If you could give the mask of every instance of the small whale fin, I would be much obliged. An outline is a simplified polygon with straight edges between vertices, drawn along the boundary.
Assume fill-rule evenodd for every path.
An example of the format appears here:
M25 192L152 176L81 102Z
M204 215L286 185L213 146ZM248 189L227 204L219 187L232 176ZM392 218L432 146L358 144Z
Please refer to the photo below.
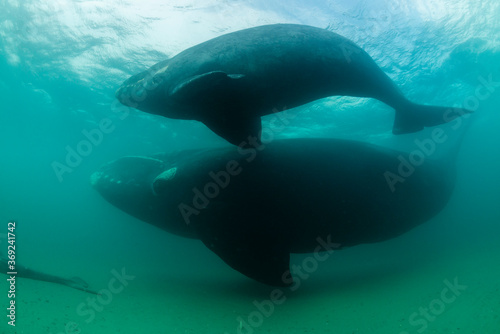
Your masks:
M472 113L472 111L462 108L431 106L421 105L413 103L409 103L402 107L396 109L396 112L394 124L392 132L396 135L411 133L420 131L425 127L430 127L446 123L464 115Z
M233 180L223 193L210 201L202 212L191 220L191 225L197 236L209 250L213 252L232 268L244 275L255 280L268 285L285 287L293 284L293 279L290 275L290 252L288 238L275 221L281 218L279 214L268 210L265 205L269 204L269 208L274 208L274 204L266 203L256 204L252 201L227 201L226 196L239 196L237 191L231 189ZM270 214L262 216L261 209ZM255 206L259 207L258 211Z
M242 74L228 74L222 71L213 71L191 77L183 81L174 88L170 94L174 98L180 100L198 98L204 92L213 93L214 88L221 84L229 84L233 80L237 80L246 77Z
M262 126L260 117L256 116L250 117L246 117L235 115L235 117L229 117L210 119L202 120L202 122L214 132L232 144L239 146L252 146L252 143L257 143L257 146L261 144L261 138Z
M225 262L234 269L246 276L268 285L285 287L289 286L293 283L291 279L285 277L289 270L290 253L281 247L265 237L256 239L243 235L239 236L224 234L213 235L206 230L200 233L202 242Z

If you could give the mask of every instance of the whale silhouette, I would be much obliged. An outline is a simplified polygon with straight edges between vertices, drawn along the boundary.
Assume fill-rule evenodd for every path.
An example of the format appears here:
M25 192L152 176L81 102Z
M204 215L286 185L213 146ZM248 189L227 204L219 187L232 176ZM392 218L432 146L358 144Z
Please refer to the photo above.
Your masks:
M147 157L137 156L121 158L106 164L91 176L92 186L110 203L133 216L176 235L200 240L230 266L245 275L263 283L278 286L293 285L293 274L289 267L290 253L313 253L318 254L364 243L380 242L397 236L432 218L445 206L452 193L455 181L455 157L459 144L443 159L434 159L430 156L412 166L415 157L405 152L360 142L335 139L289 139L274 141L253 149L243 149L232 146L209 149L190 150ZM428 151L445 137L436 130L435 141L423 141L422 146Z
M116 96L122 104L150 113L161 115L169 118L201 121L213 131L231 143L239 146L253 141L260 142L261 128L261 116L299 106L326 97L338 95L376 98L395 109L394 134L400 134L416 132L424 128L448 122L470 111L464 109L421 105L410 102L387 75L381 70L367 53L351 41L328 30L303 25L285 24L277 24L257 27L229 33L192 47L167 60L160 62L149 69L126 80L116 92Z

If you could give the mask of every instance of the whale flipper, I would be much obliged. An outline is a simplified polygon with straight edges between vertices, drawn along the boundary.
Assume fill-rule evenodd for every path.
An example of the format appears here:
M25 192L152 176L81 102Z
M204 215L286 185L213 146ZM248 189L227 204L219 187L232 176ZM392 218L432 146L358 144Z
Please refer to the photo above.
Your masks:
M396 135L411 133L420 131L425 127L431 127L449 122L461 116L472 113L470 110L462 108L458 108L434 106L429 106L412 103L410 103L401 108L397 108L392 132Z
M173 99L196 105L198 104L211 106L212 109L209 114L203 115L198 119L202 122L214 132L227 140L234 145L239 145L249 141L249 136L256 138L256 142L260 143L261 131L262 129L260 117L251 110L246 105L234 104L233 98L234 89L239 81L246 76L242 74L228 74L222 71L214 71L194 76L178 84L172 91L170 95ZM222 105L212 106L214 100L226 101Z
M292 284L291 279L286 280L285 277L289 270L290 253L286 251L274 242L262 240L256 241L252 239L242 238L227 238L204 235L201 238L203 243L226 263L234 269L248 277L252 278L262 283L274 286L279 286L286 287Z
M222 71L213 71L191 77L183 81L174 88L170 94L171 97L178 100L183 100L200 99L204 92L206 92L210 94L221 85L230 85L231 81L240 79L245 76L241 74L228 74ZM223 86L222 90L224 90Z
M249 207L241 204L234 204L212 200L203 213L191 221L198 237L205 245L209 249L216 254L226 263L234 269L246 276L254 279L262 283L274 286L289 286L294 283L289 276L290 252L289 246L281 231L274 228L277 218L271 214L263 219L259 212L252 212L253 205ZM255 225L267 227L261 229Z

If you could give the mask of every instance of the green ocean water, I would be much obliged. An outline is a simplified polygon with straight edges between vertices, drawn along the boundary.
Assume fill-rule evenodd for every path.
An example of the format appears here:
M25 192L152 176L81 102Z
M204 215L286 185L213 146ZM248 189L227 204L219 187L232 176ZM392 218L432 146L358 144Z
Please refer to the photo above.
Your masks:
M15 234L15 261L33 270L64 278L76 276L85 280L98 296L57 284L16 277L15 298L9 297L10 286L6 272L1 273L0 295L2 313L0 333L95 333L397 333L500 333L500 107L500 4L496 1L449 0L389 1L213 1L31 1L1 0L0 10L0 254L7 256L10 232ZM121 107L113 96L117 87L130 76L193 45L231 31L271 23L299 23L325 28L350 38L368 52L411 100L425 104L465 106L475 111L461 145L456 165L457 181L451 200L441 213L428 222L393 240L334 252L294 290L284 289L278 303L271 298L272 288L256 283L230 268L200 242L176 237L138 220L105 202L90 185L89 176L104 163L126 155L149 155L159 152L220 145L225 142L198 122L172 120ZM414 151L414 138L425 138L429 133L394 137L391 133L394 110L372 99L332 97L296 109L289 125L276 138L317 137L349 138ZM103 120L109 120L109 130L92 143L87 136L102 125ZM15 326L9 325L9 309L11 300L15 300ZM308 255L294 255L291 262L300 264ZM15 222L15 231L8 231L9 222ZM69 166L62 173L56 166ZM70 152L85 152L75 157Z

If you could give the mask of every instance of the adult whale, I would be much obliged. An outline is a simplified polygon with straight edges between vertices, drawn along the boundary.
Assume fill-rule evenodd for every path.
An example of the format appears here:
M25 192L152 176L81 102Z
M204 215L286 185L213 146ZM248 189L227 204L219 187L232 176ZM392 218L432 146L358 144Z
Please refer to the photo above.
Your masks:
M341 95L376 98L394 108L396 112L393 133L398 134L420 131L423 127L434 126L446 122L469 111L464 109L417 105L407 100L388 76L379 68L368 54L348 39L327 30L303 25L278 24L257 27L226 34L190 48L167 60L160 62L149 69L126 80L116 93L118 100L125 105L144 111L176 119L198 120L231 143L238 145L249 141L249 137L260 139L261 127L260 116L299 106L328 96Z
M245 275L266 284L281 286L291 285L297 273L289 269L289 254L315 252L320 259L326 256L320 252L331 252L337 248L382 241L399 235L428 220L439 212L446 204L452 192L455 176L454 159L441 160L423 159L424 155L406 153L359 142L333 139L289 139L262 145L257 149L243 150L234 146L212 149L187 151L150 157L125 157L108 163L92 175L92 186L109 202L124 211L144 221L180 236L199 239L228 264ZM446 134L436 132L432 139L422 140L422 147L428 152L445 138ZM416 160L419 166L412 166L410 161Z

